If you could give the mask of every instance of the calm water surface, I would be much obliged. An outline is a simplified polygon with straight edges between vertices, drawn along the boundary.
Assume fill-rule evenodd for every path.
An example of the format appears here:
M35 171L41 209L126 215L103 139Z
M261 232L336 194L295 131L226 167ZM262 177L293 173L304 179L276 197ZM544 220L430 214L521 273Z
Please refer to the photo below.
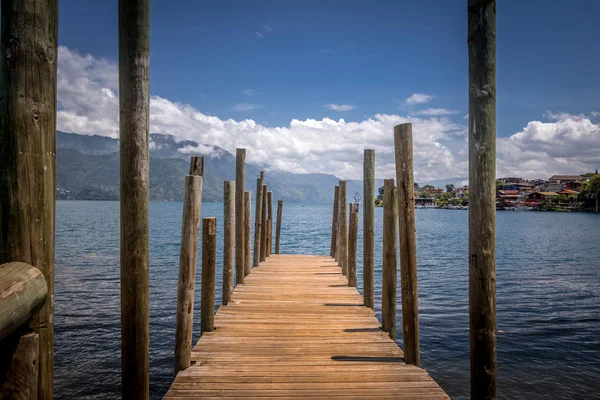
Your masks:
M497 293L499 397L507 399L600 399L600 214L500 212L497 217ZM57 202L56 231L56 276L55 313L56 333L55 392L58 399L81 398L110 399L120 397L119 202ZM467 230L467 211L417 210L419 301L422 364L453 399L468 398L469 369ZM182 203L150 203L150 383L152 398L159 399L168 389L172 376ZM284 204L281 246L282 253L329 254L331 207L327 205ZM219 225L217 291L216 304L220 304L222 241L222 203L203 203L202 216L217 216ZM376 311L380 319L381 303L381 259L382 209L376 209ZM194 342L199 338L200 273L198 274ZM397 333L402 346L400 301L398 297ZM362 288L362 268L359 264L359 288Z

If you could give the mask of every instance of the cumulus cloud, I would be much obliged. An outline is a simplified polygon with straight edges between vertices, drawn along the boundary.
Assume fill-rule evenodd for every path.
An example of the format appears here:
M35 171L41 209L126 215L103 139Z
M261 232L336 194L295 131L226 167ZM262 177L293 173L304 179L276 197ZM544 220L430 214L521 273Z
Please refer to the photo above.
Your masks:
M409 105L422 104L426 103L432 100L435 96L421 93L413 93L411 96L405 99L405 103Z
M340 112L349 111L355 109L356 107L352 105L344 104L336 104L330 103L325 105L325 107L331 110Z
M423 116L442 116L453 115L458 113L458 111L450 109L444 108L428 108L426 109L420 110L413 113L414 115Z

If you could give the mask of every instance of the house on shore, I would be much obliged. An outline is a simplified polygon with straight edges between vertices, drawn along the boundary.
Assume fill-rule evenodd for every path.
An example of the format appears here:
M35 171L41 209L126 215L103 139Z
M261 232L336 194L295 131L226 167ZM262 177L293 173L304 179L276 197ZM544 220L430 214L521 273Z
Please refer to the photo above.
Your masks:
M529 201L545 201L554 199L558 199L559 195L557 192L538 192L536 191L526 195L526 200Z

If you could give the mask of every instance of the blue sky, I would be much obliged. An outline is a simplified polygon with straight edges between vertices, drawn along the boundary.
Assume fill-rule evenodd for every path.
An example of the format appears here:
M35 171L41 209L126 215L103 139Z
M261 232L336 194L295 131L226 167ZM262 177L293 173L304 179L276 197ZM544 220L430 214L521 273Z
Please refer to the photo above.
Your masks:
M380 114L404 117L437 113L436 119L466 127L468 100L466 0L376 1L177 1L155 0L151 4L151 93L174 103L189 106L206 115L238 121L249 119L266 128L290 127L291 121L334 119L360 123ZM598 68L600 55L596 48L600 33L596 19L600 12L600 1L535 0L521 1L498 1L497 19L497 136L508 138L526 128L531 121L563 121L565 115L583 115L592 121L591 113L600 112ZM74 52L115 63L118 55L116 0L60 0L59 44ZM464 140L453 134L433 140L450 149L458 165ZM414 93L429 95L428 102L407 105L407 99ZM535 167L530 174L541 173L540 167ZM464 163L455 173L464 172Z

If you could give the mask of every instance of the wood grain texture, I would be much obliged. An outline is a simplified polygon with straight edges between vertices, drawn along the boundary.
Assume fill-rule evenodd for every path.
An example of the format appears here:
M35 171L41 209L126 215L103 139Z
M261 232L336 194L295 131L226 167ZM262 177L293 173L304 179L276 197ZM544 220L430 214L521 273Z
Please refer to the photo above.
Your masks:
M255 216L254 244L253 259L253 267L257 267L259 265L260 261L261 239L262 235L262 219L263 191L262 189L264 177L264 172L261 171L261 174L259 178L257 178L256 195ZM238 281L237 280L237 284L244 283L243 279L242 282Z
M267 185L263 183L262 187L262 191L261 224L261 229L260 252L260 262L266 261L266 256L268 244L268 230L267 225L268 203L268 194L267 196L268 189Z
M244 236L245 244L245 248L244 252L245 260L244 268L246 277L251 271L252 262L251 243L252 226L251 215L251 192L247 190L244 194L244 217L245 231Z
M215 317L215 330L204 334L193 349L192 358L197 364L178 374L165 398L170 399L211 398L245 399L254 398L294 399L306 398L389 399L448 399L447 395L423 369L404 363L402 350L383 331L372 310L363 305L363 300L355 288L348 287L346 279L335 261L325 256L274 255L258 267L247 277L245 285L236 287L232 301L219 309Z
M369 149L364 149L363 174L363 283L364 305L374 310L374 271L375 249L374 226L375 173L375 150Z
M203 218L202 223L202 265L201 298L201 335L206 332L211 332L214 328L215 281L216 255L216 242L217 238L216 231L216 218L212 217L210 218Z
M357 287L357 257L358 221L359 203L350 203L349 223L348 244L348 283L350 287Z
M280 248L281 230L282 220L283 204L283 200L278 200L277 216L276 227L276 235L275 252L276 254L280 254Z
M272 238L273 214L273 194L272 190L267 192L268 213L267 217L268 225L268 239L267 254L266 252L267 257L271 256L273 247Z
M36 400L39 398L38 387L38 379L39 369L38 365L39 341L39 333L30 333L21 336L12 357L9 369L5 379L0 388L0 399L29 400Z
M337 229L337 223L339 203L339 186L335 185L334 190L333 211L332 220L331 243L330 248L330 257L335 259L337 255L337 245L336 241Z
M395 340L396 336L396 310L397 276L397 192L393 179L384 179L384 202L383 225L383 254L382 277L382 329L389 333L390 338Z
M469 187L472 194L469 204L469 305L470 327L471 381L471 398L492 399L497 398L496 322L496 265L495 261L496 223L495 197L496 157L496 0L468 0L469 96Z
M246 276L245 237L246 230L245 217L245 202L244 198L245 184L245 167L246 149L238 148L236 151L236 169L235 192L235 261L236 275Z
M237 228L235 216L237 216L235 201L237 201L237 189L234 181L224 181L224 220L223 241L224 245L223 250L223 268L222 291L222 304L227 305L231 298L233 292L234 282L234 251L237 256L237 249L234 250L234 245L235 240L234 229L237 236ZM245 275L245 268L236 268L236 274L241 274Z
M339 181L339 204L338 227L337 242L339 243L338 248L338 256L337 260L342 270L342 275L347 275L347 266L348 244L348 209L347 186L347 181Z
M15 261L25 262L38 268L44 275L48 289L48 299L34 317L30 326L39 334L40 351L38 379L41 399L53 399L54 321L54 252L56 148L56 112L58 0L3 0L1 9L0 82L0 264Z

